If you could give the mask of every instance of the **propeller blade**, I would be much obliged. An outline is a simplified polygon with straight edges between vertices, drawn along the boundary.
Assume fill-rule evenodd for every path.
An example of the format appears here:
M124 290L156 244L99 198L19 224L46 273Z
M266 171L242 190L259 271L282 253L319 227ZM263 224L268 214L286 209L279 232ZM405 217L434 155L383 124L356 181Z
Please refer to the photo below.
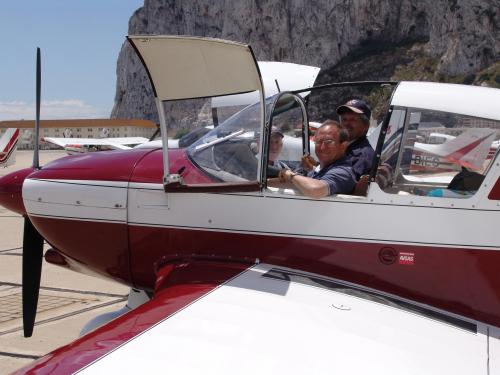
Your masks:
M40 114L41 92L41 65L40 48L37 48L36 73L36 105L35 128L35 135L34 142L35 140L34 149L33 164L33 168L39 169L39 140L40 118Z
M22 291L23 313L23 321L24 337L31 337L34 325L38 301L41 274L43 254L43 247L44 239L33 225L27 216L24 223L23 245L22 266Z

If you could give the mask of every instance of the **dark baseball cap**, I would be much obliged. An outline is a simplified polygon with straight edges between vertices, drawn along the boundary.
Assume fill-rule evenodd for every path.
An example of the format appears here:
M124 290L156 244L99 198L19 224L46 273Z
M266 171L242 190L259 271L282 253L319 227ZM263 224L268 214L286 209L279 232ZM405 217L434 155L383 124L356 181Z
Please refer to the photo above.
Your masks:
M339 106L336 110L337 114L341 115L347 112L352 112L360 114L364 114L369 120L371 116L371 109L368 104L364 101L360 99L351 99L343 105Z
M277 127L276 126L272 126L271 131L271 135L273 134L277 134L283 138L284 136L284 135L281 130Z

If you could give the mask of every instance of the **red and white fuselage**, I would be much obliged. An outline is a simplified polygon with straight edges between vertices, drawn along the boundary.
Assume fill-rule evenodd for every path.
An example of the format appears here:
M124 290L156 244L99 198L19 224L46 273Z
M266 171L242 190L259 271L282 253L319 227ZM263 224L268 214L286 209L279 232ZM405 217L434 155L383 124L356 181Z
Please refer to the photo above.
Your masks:
M173 371L220 373L248 372L329 373L332 368L340 372L396 373L411 372L485 373L498 371L500 312L500 238L497 228L500 211L500 169L496 155L477 190L465 199L419 195L406 187L412 182L400 171L406 149L394 146L395 158L387 157L387 168L395 171L394 183L383 188L373 179L364 196L336 195L316 200L286 189L267 187L266 137L270 131L262 102L260 115L232 117L187 149L168 150L164 113L159 112L164 148L91 153L58 159L39 170L26 169L0 179L0 204L30 218L35 228L53 248L46 256L46 260L78 271L96 273L154 293L152 300L35 363L31 368L68 373L84 368L83 373L154 371L167 368ZM133 44L146 62L159 108L167 101L263 90L258 69L247 45L193 37L133 37ZM496 104L500 93L482 88L462 88L449 85L403 82L397 86L385 124L399 125L403 145L413 112L426 109L500 120ZM279 93L272 105L271 116L278 117L295 108L302 114L302 123L307 123L306 108L297 94ZM191 68L190 86L180 79L178 68ZM217 80L196 80L200 72L211 72ZM283 341L282 350L275 350L270 340ZM323 356L340 351L344 354L327 361ZM303 151L307 153L308 133L303 131ZM458 104L468 94L470 109ZM137 356L145 363L141 366L133 361ZM251 119L248 127L239 119ZM175 68L166 70L165 60ZM425 191L431 184L417 185ZM245 354L252 365L244 364Z
M331 199L317 200L300 196L285 196L271 190L256 193L234 194L199 194L167 193L163 191L161 150L134 150L123 152L102 153L61 159L30 175L23 185L23 200L26 210L34 224L49 242L75 267L85 267L143 289L154 288L154 264L163 258L195 255L255 259L265 262L335 277L346 277L351 281L389 292L500 326L500 317L496 313L499 306L495 288L490 288L497 278L496 267L489 267L500 261L500 251L495 228L500 190L497 173L489 175L484 187L472 198L462 201L425 197L388 195L373 185L366 197L341 196ZM184 150L177 150L171 153L180 162L186 162ZM192 166L186 173L198 174L199 181L207 178ZM300 217L316 218L319 214L322 220L304 221Z
M174 259L216 259L266 263L278 268L291 269L346 281L457 315L494 326L500 326L497 265L500 261L496 231L500 189L498 172L488 176L484 186L472 200L455 201L423 197L389 196L373 185L366 197L338 196L332 199L318 200L297 196L286 197L272 190L241 194L199 194L167 193L163 191L161 149L97 153L61 159L30 175L23 184L23 202L31 221L64 260L58 262L78 271L101 273L140 289L154 290L158 288L158 275L153 272ZM131 333L131 337L142 337L130 347L158 341L163 335L160 327L161 316L143 313L153 330L146 336ZM121 349L86 371L123 366L135 368L137 361L129 364L127 350ZM181 164L186 162L184 150L177 150L170 155ZM201 181L205 178L192 166L186 171ZM344 306L353 307L353 301L335 300L341 311ZM352 360L338 363L339 368L352 368ZM422 361L422 369L437 365L431 361ZM147 350L141 357L146 361L153 352ZM163 324L178 326L174 321L166 320ZM478 370L476 360L467 364ZM98 344L94 353L104 353ZM195 340L196 346L203 345L205 341ZM453 340L466 340L467 334ZM242 298L250 304L253 297ZM98 333L107 337L114 332ZM462 349L474 344L470 340ZM266 322L277 325L270 317ZM412 340L414 346L424 345ZM167 363L175 367L175 360Z

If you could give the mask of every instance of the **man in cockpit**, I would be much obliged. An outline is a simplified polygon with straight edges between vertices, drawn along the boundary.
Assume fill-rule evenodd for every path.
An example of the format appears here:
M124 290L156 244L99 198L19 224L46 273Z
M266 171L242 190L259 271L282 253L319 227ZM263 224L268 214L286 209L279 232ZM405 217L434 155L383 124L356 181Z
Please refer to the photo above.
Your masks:
M319 165L314 168L305 176L299 174L287 169L280 171L280 183L288 183L305 195L314 198L320 198L335 194L348 194L353 191L356 181L350 161L346 157L345 152L349 145L349 135L345 129L340 126L338 122L331 120L327 120L318 129L315 136L315 149L316 155L319 161Z
M339 115L341 125L346 129L349 134L349 146L346 151L346 157L351 162L357 182L362 175L369 174L371 170L374 156L374 151L369 142L366 136L369 128L371 114L371 110L369 106L365 101L358 99L352 99L337 108L337 114Z

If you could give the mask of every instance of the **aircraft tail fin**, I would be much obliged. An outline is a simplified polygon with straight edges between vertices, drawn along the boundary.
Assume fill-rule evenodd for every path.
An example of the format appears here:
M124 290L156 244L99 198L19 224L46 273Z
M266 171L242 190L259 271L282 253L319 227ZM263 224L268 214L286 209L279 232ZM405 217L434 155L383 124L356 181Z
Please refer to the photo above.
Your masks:
M476 128L474 129L469 129L456 138L444 143L447 154L443 156L449 160L457 163L464 167L475 169L481 169L490 149L491 145L494 140L496 134L495 130L487 128Z
M436 145L420 144L420 148L424 151L441 157L451 162L456 163L464 167L474 169L481 169L496 135L496 130L487 128L472 128L467 130L455 138L447 140L444 144Z
M13 128L8 128L4 134L0 139L0 166L6 167L15 163L15 156L20 133L19 129Z

